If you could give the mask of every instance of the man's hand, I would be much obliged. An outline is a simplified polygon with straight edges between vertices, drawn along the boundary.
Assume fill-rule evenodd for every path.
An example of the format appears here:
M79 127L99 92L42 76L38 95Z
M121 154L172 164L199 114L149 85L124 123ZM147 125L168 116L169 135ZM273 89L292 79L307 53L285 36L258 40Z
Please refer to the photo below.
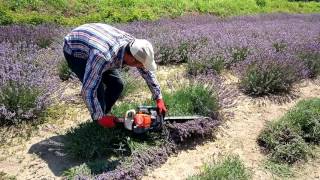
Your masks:
M156 100L157 108L158 108L160 113L163 114L164 114L168 111L167 110L164 103L163 99L158 99Z
M104 116L97 121L98 124L103 127L107 128L111 128L115 127L116 124L115 123L117 119L115 116L110 115L106 115Z

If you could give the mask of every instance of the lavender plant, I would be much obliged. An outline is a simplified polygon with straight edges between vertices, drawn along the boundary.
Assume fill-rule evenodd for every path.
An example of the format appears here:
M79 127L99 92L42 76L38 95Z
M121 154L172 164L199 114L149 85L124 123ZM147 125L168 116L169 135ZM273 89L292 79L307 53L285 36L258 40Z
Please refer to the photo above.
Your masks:
M201 168L201 173L198 174L193 176L189 176L187 180L193 180L212 179L230 179L247 180L251 179L251 174L250 170L246 167L245 167L244 163L240 160L239 156L233 155L228 155L225 157L219 157L219 159L218 160L207 163Z
M296 127L298 127L301 131L301 135L306 142L314 144L320 144L320 99L318 98L314 98L316 99L312 99L301 101L292 109L286 114L286 121L290 122L292 124Z
M209 116L218 111L219 107L218 98L216 93L213 89L207 88L202 85L197 84L193 84L188 87L185 87L172 93L173 94L164 93L164 98L169 110L171 116L172 115L189 115L196 114L205 116Z
M19 42L15 44L4 42L0 44L0 89L0 115L1 125L5 124L9 124L36 119L49 102L49 96L54 93L57 88L57 78L55 78L52 66L56 63L55 59L46 59L51 56L46 50L42 51L35 45L29 44L25 42Z
M29 44L34 44L41 48L46 48L50 46L55 40L59 38L61 34L65 31L63 28L57 26L51 25L42 25L38 26L24 25L14 25L10 26L0 26L0 42L8 42L14 44L20 42L26 42Z
M270 123L261 133L258 138L258 144L262 147L265 152L269 154L271 159L275 162L280 163L285 163L292 164L300 160L306 160L310 153L310 148L300 135L299 130L285 121L281 121L274 123Z
M302 46L299 50L298 55L299 59L301 59L308 68L310 70L309 77L312 78L317 77L320 73L320 51L319 53L320 45L320 40L319 42L315 41L316 42L311 42L310 44L302 45Z
M270 157L272 161L279 163L283 163L292 164L298 161L302 160L306 160L312 153L312 148L308 145L313 144L311 145L319 144L320 140L319 129L319 116L320 98L315 98L313 99L305 100L298 102L296 106L294 107L279 120L268 124L266 128L261 132L257 140L258 143L262 148Z
M246 61L239 64L236 69L240 75L240 88L246 93L253 95L264 95L272 93L277 93L286 92L290 91L293 83L299 80L308 76L309 72L302 62L296 60L294 56L287 53L274 52L271 50L266 50L252 56Z

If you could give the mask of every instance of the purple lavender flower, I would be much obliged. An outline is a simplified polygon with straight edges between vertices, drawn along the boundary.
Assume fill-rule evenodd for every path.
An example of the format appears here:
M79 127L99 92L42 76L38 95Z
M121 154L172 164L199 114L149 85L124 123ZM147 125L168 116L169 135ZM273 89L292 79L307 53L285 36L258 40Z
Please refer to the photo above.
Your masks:
M1 124L8 124L36 118L46 106L49 102L49 96L53 94L57 88L58 79L53 68L58 60L56 53L49 54L48 50L40 50L36 45L28 44L25 42L19 42L14 44L3 42L0 45L0 94L0 114Z

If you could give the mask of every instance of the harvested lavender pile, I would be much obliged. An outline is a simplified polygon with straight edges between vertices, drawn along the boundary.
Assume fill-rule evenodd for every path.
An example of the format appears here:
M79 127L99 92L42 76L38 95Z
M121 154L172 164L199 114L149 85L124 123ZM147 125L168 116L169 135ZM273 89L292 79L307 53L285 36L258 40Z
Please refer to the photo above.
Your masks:
M189 140L193 138L202 137L207 137L212 135L212 130L216 128L220 123L220 121L214 120L210 118L200 118L202 119L191 120L193 121L188 121L184 123L178 123L174 122L173 124L169 124L167 127L169 132L170 132L170 139L176 143L180 143Z

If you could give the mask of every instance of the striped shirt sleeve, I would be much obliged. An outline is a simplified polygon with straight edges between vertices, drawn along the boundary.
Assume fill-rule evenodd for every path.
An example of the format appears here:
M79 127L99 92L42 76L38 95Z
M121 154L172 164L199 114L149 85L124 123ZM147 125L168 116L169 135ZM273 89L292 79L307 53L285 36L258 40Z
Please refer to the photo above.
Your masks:
M146 70L143 68L137 68L138 71L145 80L152 94L152 96L154 100L161 99L162 97L162 95L159 83L157 80L156 76L153 72Z
M110 62L111 61L106 61L105 57L103 55L100 51L93 49L90 53L89 59L88 59L84 76L82 90L81 89L81 94L86 104L86 105L90 112L93 120L97 120L101 118L104 114L104 113L100 104L97 97L97 90L102 78L102 74Z

